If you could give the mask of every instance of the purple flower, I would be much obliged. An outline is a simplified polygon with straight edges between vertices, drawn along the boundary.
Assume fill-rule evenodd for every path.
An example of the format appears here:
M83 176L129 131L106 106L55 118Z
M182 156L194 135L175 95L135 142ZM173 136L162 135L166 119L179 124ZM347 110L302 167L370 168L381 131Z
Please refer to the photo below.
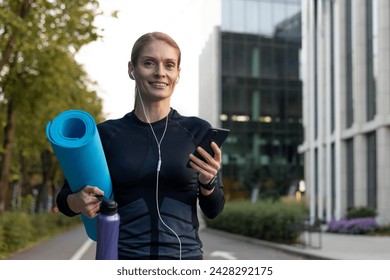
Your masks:
M328 231L331 232L339 233L356 234L362 234L379 229L379 226L374 217L366 217L362 218L345 219L338 220L332 219L328 224Z

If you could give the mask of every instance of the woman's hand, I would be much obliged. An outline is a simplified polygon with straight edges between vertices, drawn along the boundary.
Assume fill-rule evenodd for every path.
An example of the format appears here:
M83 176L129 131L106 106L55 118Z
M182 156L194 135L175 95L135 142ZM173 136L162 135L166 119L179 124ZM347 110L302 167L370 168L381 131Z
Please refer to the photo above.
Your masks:
M97 187L87 185L81 190L79 192L68 195L67 200L69 207L73 212L77 213L81 213L91 219L96 216L97 212L99 211L100 203L99 199L95 196L101 196L105 193Z
M205 160L205 162L192 154L190 154L189 158L191 167L199 172L199 176L198 179L200 183L206 185L217 175L221 165L222 158L221 154L221 150L216 143L212 142L211 146L214 152L214 157L213 157L201 147L198 147L197 150L200 154ZM201 188L202 194L207 195L212 193L214 189L208 190Z

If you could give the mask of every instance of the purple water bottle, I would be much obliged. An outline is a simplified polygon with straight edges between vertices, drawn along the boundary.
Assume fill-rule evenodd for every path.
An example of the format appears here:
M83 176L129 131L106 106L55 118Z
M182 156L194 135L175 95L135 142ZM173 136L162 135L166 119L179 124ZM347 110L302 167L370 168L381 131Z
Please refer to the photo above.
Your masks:
M118 244L119 228L120 218L117 212L117 203L113 200L101 196L101 201L99 213L97 217L97 239L96 260L118 260Z

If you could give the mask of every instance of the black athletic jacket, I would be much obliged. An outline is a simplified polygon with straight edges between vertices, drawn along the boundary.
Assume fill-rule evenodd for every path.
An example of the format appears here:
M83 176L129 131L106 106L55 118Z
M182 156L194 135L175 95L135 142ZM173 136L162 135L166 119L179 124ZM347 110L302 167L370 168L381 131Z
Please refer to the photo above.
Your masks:
M197 213L197 201L199 201L200 208L207 217L214 218L222 211L225 201L222 189L221 174L218 175L218 186L210 196L203 196L199 190L198 173L191 168L186 167L189 154L194 151L202 137L210 126L208 122L196 117L183 117L175 110L171 109L168 118L168 127L161 144L161 168L159 176L158 193L156 197L156 189L158 157L158 147L149 124L141 121L135 116L134 112L129 113L120 119L106 121L98 125L98 129L107 161L113 186L114 198L118 205L121 222L120 227L118 250L120 259L179 259L179 241L175 234L179 237L181 245L181 259L202 259L202 244L198 235L199 224ZM72 192L66 181L57 197L57 203L60 211L68 216L76 215L67 205L66 198ZM152 124L156 137L160 140L166 124L166 118ZM157 205L162 218L162 222L158 216Z

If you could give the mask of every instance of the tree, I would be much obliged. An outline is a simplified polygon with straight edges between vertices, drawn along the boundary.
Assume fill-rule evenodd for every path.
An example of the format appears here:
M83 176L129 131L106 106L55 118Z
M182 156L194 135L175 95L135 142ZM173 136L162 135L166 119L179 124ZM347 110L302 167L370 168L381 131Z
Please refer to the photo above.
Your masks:
M68 108L88 109L94 116L99 116L101 109L101 100L97 97L96 92L90 89L91 82L82 68L75 60L74 56L83 45L98 39L97 29L93 24L93 20L98 14L98 2L87 0L68 1L64 0L5 0L0 2L0 124L3 129L1 136L3 141L0 151L0 213L6 208L7 191L10 179L11 160L13 155L19 158L27 157L38 164L48 148L44 133L44 125L58 113Z

